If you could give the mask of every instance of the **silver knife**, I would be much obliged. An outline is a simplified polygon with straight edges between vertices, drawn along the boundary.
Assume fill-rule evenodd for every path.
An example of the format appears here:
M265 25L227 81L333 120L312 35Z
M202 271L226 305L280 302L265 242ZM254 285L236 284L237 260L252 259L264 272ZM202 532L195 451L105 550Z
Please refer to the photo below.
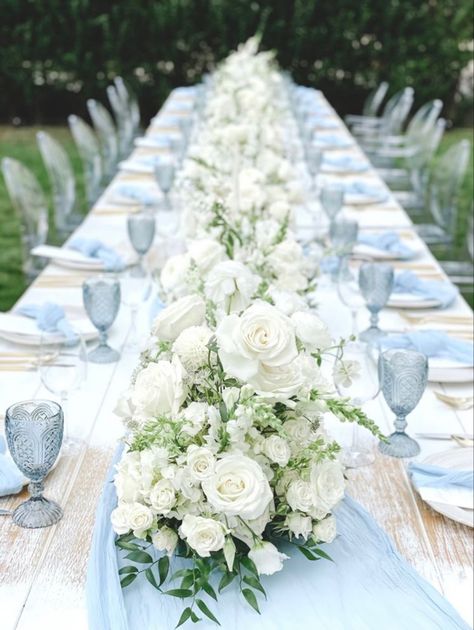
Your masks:
M473 440L474 438L473 434L455 433L416 433L416 437L424 439L445 440L453 440L455 435L458 438L469 440Z

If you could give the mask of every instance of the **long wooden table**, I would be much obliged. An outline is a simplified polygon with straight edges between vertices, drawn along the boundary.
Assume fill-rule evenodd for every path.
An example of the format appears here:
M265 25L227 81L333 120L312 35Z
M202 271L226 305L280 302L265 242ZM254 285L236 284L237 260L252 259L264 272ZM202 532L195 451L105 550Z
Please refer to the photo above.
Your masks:
M89 365L88 378L83 388L71 396L68 411L69 432L83 441L76 453L61 458L46 482L46 495L58 501L64 509L64 518L56 525L48 529L28 530L17 528L9 517L0 517L0 626L2 630L44 628L51 630L87 628L85 589L86 569L97 503L117 440L122 434L121 421L112 413L119 394L127 388L132 370L137 362L138 352L126 345L130 329L130 313L123 306L110 334L110 344L123 350L118 363L107 365ZM434 511L421 501L409 482L404 462L379 455L373 443L376 456L374 465L349 472L349 491L374 517L393 539L401 554L471 622L472 613L472 530L447 519ZM472 432L472 411L455 411L438 400L433 392L439 390L454 395L472 395L472 385L438 385L429 386L419 406L409 418L409 432ZM41 302L52 297L63 304L79 306L82 302L80 282L84 274L77 272L74 281L70 281L71 272L51 263L21 298L20 303ZM126 240L126 213L123 207L108 204L106 190L77 231L80 235L99 237L112 246L121 247ZM361 228L391 228L412 232L411 221L392 196L382 205L346 209L346 214L357 217ZM14 402L32 397L53 397L41 385L38 372L0 372L0 409L4 410ZM349 316L332 287L321 289L320 314L330 323L333 334L349 334ZM392 416L380 395L365 408L386 433L392 430ZM389 329L399 329L407 324L396 311L388 309L382 313L381 325ZM421 459L435 450L449 449L451 443L423 439ZM439 275L443 273L425 246L422 255L415 263L426 265ZM27 497L26 490L17 496L0 499L0 508L13 508ZM460 296L455 304L444 312L473 315ZM344 444L349 440L348 429L336 427L329 421L329 427ZM141 179L152 181L151 175L132 175L119 172L114 180ZM363 176L369 181L381 183L373 169ZM0 351L20 349L0 340ZM359 313L359 326L367 325L367 314ZM172 111L174 94L164 106ZM145 305L142 315L145 327L148 309ZM57 276L64 276L65 286L61 287ZM339 117L333 112L342 129L348 133ZM356 145L352 152L364 156ZM136 153L146 153L150 150L136 149Z

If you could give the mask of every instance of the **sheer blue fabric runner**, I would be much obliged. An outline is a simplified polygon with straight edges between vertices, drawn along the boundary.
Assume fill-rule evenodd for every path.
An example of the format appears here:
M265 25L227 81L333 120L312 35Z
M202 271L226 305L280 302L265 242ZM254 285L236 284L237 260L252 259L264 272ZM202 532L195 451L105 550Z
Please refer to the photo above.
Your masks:
M339 536L334 543L325 548L335 562L324 560L310 562L288 545L284 550L291 558L280 573L261 579L269 599L259 598L261 616L254 612L232 585L222 592L218 605L212 599L210 606L226 630L285 630L317 628L321 630L441 630L468 629L467 625L447 601L409 566L395 550L391 541L365 510L347 496L337 511ZM183 607L181 600L160 594L143 578L121 591L117 569L131 561L120 562L110 523L110 513L117 503L111 469L98 507L87 578L87 595L90 630L170 630L175 627ZM218 626L204 620L196 628L208 630ZM172 559L172 570L181 568L183 560ZM114 458L119 459L120 450Z

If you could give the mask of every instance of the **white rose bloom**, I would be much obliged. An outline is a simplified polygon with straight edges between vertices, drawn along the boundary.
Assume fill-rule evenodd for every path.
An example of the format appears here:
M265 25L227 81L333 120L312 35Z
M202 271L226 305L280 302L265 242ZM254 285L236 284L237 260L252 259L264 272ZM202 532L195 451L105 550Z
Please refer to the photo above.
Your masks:
M188 253L173 256L168 259L163 268L160 275L160 281L164 291L177 297L185 295L188 291L186 281L186 277L191 265L191 259Z
M179 357L185 369L192 373L207 364L209 352L207 345L212 335L212 331L206 326L191 326L181 332L174 343L172 349Z
M290 363L298 354L293 326L290 320L274 307L266 303L258 301L248 308L240 317L234 314L223 318L217 327L216 336L219 347L219 356L225 369L228 374L247 382L254 376L258 374L261 364L270 367L277 367Z
M229 260L216 265L208 275L205 285L205 292L207 297L220 307L227 313L243 311L250 303L251 299L258 287L260 282L259 276L254 275L243 263L233 260Z
M156 513L166 515L171 511L176 501L176 497L174 487L168 479L162 479L156 483L152 489L149 498L151 506Z
M304 259L303 255L303 251L300 245L293 239L286 239L274 247L274 248L268 258L268 262L277 275L287 273L288 268L292 269L296 266L303 263Z
M298 479L289 484L286 494L288 505L295 511L308 512L313 505L313 500L312 485L308 482Z
M287 555L280 553L276 547L271 543L265 541L256 544L249 552L248 556L254 563L258 571L259 575L271 575L279 571L283 568L283 561L290 558Z
M186 514L183 519L180 529L180 535L187 540L189 546L197 552L202 557L209 557L211 552L220 550L224 547L226 530L222 524L212 519Z
M312 520L310 516L305 516L298 512L291 512L286 519L286 524L288 527L289 531L297 537L302 537L306 540L312 531Z
M207 447L199 447L195 445L191 445L188 449L186 459L188 468L191 476L198 481L201 481L211 476L214 472L215 458L212 452Z
M264 454L273 462L282 467L287 465L291 455L291 451L288 444L284 439L277 435L273 435L265 439L263 449Z
M308 308L308 307L304 299L299 295L293 291L286 291L280 290L272 286L269 290L269 294L273 301L276 308L286 315L290 316L297 311L303 311Z
M234 454L225 456L217 462L213 476L202 482L202 488L209 502L216 511L230 516L237 515L244 519L256 519L262 515L272 499L273 495L266 476L257 462L243 455Z
M331 337L325 324L314 314L307 312L296 312L290 317L295 327L297 336L304 345L307 350L311 352L318 350L323 350L327 348L331 345Z
M177 544L178 540L178 536L175 531L168 527L164 526L156 531L152 536L152 542L155 548L160 551L165 551L169 557L171 557Z
M323 520L317 523L313 527L313 533L314 539L320 542L327 543L331 543L335 538L337 533L336 526L336 521L335 517L331 515L327 517Z
M185 372L177 356L174 356L171 362L167 361L159 361L155 363L150 363L142 370L138 374L133 389L131 399L138 412L148 417L153 417L163 414L176 415L187 396L187 389L183 381Z
M130 504L126 503L121 503L112 511L111 516L111 520L112 526L115 532L119 535L127 534L131 528L131 513Z
M272 400L276 401L281 400L285 401L297 393L303 384L302 374L299 368L299 356L293 361L286 365L274 367L261 364L259 371L255 377L249 378L249 382L260 396L268 400Z
M129 519L130 527L133 531L134 535L139 538L144 538L147 531L153 524L153 513L148 507L140 503L134 503L129 506L130 511L129 514Z
M204 320L206 309L205 303L203 299L197 295L193 294L181 298L164 309L158 314L153 323L152 332L159 339L165 341L174 341L186 329L192 326L200 326Z
M299 448L307 446L312 439L313 435L312 426L310 422L305 418L298 418L285 421L283 425L283 430L288 437L299 446Z
M310 475L310 482L313 499L313 503L315 507L328 511L334 507L337 503L343 499L345 486L342 465L337 461L328 461L313 466Z

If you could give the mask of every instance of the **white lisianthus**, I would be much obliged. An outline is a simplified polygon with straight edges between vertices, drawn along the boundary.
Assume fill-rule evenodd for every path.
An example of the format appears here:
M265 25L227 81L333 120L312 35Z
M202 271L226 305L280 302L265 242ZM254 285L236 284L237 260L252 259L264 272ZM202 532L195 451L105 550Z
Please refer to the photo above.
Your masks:
M176 501L176 496L174 488L170 481L166 479L162 479L153 486L149 497L151 506L156 513L166 515L171 511Z
M336 525L336 520L334 516L330 515L325 518L321 521L317 523L313 526L313 535L314 539L320 542L327 543L333 542L337 534Z
M287 442L281 437L277 435L273 435L265 439L263 449L264 454L273 462L284 468L287 465L291 455L291 451Z
M314 506L328 511L334 507L337 503L343 499L345 486L342 465L337 461L327 461L320 464L313 465L310 475L310 483Z
M211 552L220 550L224 547L226 530L222 524L212 519L186 514L183 519L180 529L181 536L186 539L189 546L197 552L202 557L209 557Z
M217 264L208 275L205 285L205 290L206 296L227 313L242 311L249 305L252 297L259 285L260 279L254 274L243 263L233 260L229 260Z
M331 338L326 326L316 315L308 312L296 312L290 317L295 327L296 335L304 345L307 350L311 352L318 350L323 350L327 348L331 345Z
M206 308L204 300L197 295L193 294L181 298L164 309L158 314L153 323L152 332L157 338L163 341L174 341L183 331L192 326L200 326L204 320Z
M297 479L290 483L286 493L286 496L288 504L294 511L308 512L313 505L313 498L312 487L310 483L301 479Z
M181 332L174 343L172 349L179 357L185 369L189 372L194 372L207 363L209 352L207 345L212 335L212 331L206 326L190 326Z
M129 523L135 537L140 538L144 538L148 529L150 529L153 523L153 513L148 507L140 503L134 503L129 505Z
M192 445L188 448L186 461L191 476L198 481L206 479L212 475L214 471L215 462L215 458L212 452L207 447L199 447L195 445Z
M131 399L138 412L146 417L155 417L161 414L175 416L187 395L187 389L184 383L185 372L177 356L173 356L172 361L159 361L155 363L150 363L138 373L133 389Z
M188 289L186 281L186 277L191 267L191 259L188 253L172 256L167 260L161 272L160 277L161 285L166 293L178 297L186 295L188 293Z
M312 520L310 516L305 516L298 512L292 512L286 516L286 524L289 530L294 536L298 537L302 537L306 540L312 531Z
M287 555L280 553L276 547L270 542L263 541L258 543L249 551L248 556L254 563L258 571L259 575L271 575L279 571L283 568L283 561L290 558Z
M199 239L188 242L188 254L197 266L200 271L206 274L216 265L226 258L224 246L218 242L212 239Z
M112 526L115 532L119 535L127 534L131 528L131 508L129 503L121 503L111 512L111 520Z
M152 542L155 548L160 551L165 551L169 557L171 557L175 549L178 542L178 536L175 531L169 527L165 526L157 530L152 536Z
M230 516L237 515L244 519L256 519L262 515L274 496L267 479L258 463L246 456L237 454L225 456L216 463L213 476L202 482L202 488L209 502L216 511Z

